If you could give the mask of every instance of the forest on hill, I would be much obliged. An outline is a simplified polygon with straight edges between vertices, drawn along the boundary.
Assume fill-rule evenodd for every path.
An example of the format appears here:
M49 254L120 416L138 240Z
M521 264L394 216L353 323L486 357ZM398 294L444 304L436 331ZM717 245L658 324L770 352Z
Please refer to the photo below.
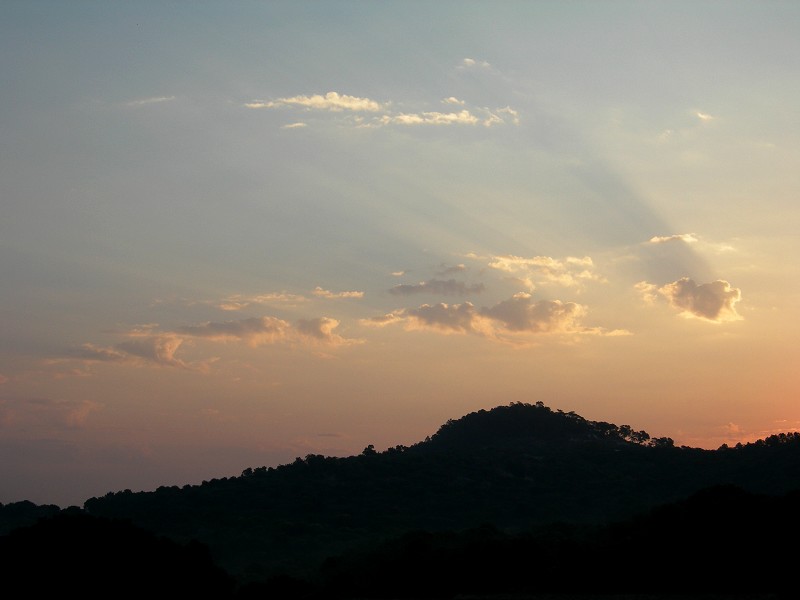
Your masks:
M82 510L19 503L0 507L0 534L0 550L13 548L20 535L54 519L82 517L108 523L124 522L178 548L207 548L207 558L232 578L217 578L219 590L235 581L241 595L291 597L449 597L456 594L541 593L555 590L580 592L685 591L689 576L703 575L707 592L729 587L708 557L725 555L728 566L737 565L737 591L779 592L790 584L780 571L787 557L797 560L797 552L762 551L799 530L800 434L781 434L753 443L711 451L677 446L668 438L652 439L647 433L534 404L513 403L448 421L433 436L410 447L399 446L379 452L369 445L360 455L343 458L309 455L284 466L247 468L239 476L212 480L196 486L163 487L151 492L120 491L86 501ZM581 588L567 570L582 571L581 581L593 582ZM666 574L671 568L680 569L681 577Z

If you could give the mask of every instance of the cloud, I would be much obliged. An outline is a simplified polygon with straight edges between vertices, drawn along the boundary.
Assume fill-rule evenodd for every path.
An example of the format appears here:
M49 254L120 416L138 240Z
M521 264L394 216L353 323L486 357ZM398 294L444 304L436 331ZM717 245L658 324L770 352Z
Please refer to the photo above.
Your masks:
M403 321L404 319L402 310L379 316L362 319L360 320L361 324L376 327L381 327Z
M698 284L686 276L678 280L659 287L647 282L639 282L635 287L649 303L654 303L659 295L666 299L672 307L682 310L682 316L697 318L717 323L729 321L740 320L741 316L735 311L735 306L741 299L741 290L737 288L732 288L728 282L723 280L718 280L708 283Z
M362 340L347 339L333 332L340 324L338 320L326 317L322 317L311 319L299 319L296 323L296 330L299 335L310 339L310 340L323 343L327 345L339 346L360 343Z
M125 106L132 107L138 107L146 105L154 104L172 101L177 98L174 96L160 96L158 97L152 97L141 99L136 100L125 103Z
M448 334L472 334L503 342L518 343L521 337L549 334L571 334L624 335L629 333L621 330L607 331L600 328L583 326L581 322L586 314L586 307L576 303L557 300L544 300L534 301L529 294L521 293L490 307L476 308L470 301L459 304L424 304L415 308L400 309L386 315L362 322L369 325L382 326L403 321L409 330L426 329Z
M254 304L262 305L267 304L286 303L291 304L304 302L308 300L304 296L285 292L279 292L277 293L267 293L258 295L248 296L236 294L228 297L216 303L215 306L221 310L230 311L235 311L243 309Z
M268 316L221 322L208 322L201 325L181 327L175 330L176 334L221 342L240 341L252 347L270 344L311 341L336 346L358 343L361 340L346 339L333 332L338 326L340 321L327 317L300 319L293 325L286 321L275 317Z
M207 367L204 363L190 364L176 358L175 354L184 340L172 333L155 333L148 327L142 327L126 333L131 339L116 344L112 347L100 347L93 344L87 343L66 352L64 356L52 362L60 362L64 360L78 360L89 363L96 362L147 364L170 367L177 367L192 370L203 370ZM87 376L85 372L73 372L72 375ZM62 373L59 377L67 375Z
M120 351L126 354L126 358L135 357L160 366L178 367L192 370L192 366L174 356L183 341L180 337L169 333L139 337L116 344L113 351Z
M363 298L365 292L361 291L351 291L333 292L317 286L313 291L312 294L316 296L328 299L351 298Z
M217 341L242 341L253 347L261 345L275 343L287 339L291 328L289 323L281 319L267 316L221 322L207 322L200 325L179 327L175 331L176 333L185 336L202 338Z
M404 275L408 272L404 270L399 270L401 271L397 271L391 272L391 274L392 276L399 277Z
M458 112L444 113L440 112L404 113L393 115L386 115L379 120L380 125L396 124L406 126L425 125L474 125L479 123L480 119L465 108L464 110Z
M1 374L0 375L0 384L4 384L8 382L10 380L5 375Z
M695 114L697 118L698 118L703 121L709 121L714 119L715 117L709 114L698 111Z
M508 106L504 108L496 109L496 113L505 114L509 115L513 124L519 125L520 121L518 111L515 110Z
M126 360L126 355L124 352L110 348L99 347L89 343L86 343L81 346L68 352L68 358L73 358L86 361L95 362L121 362Z
M462 264L454 265L450 266L443 264L442 263L440 271L436 271L438 275L446 275L463 272L467 270L466 265Z
M525 331L535 333L567 332L579 330L578 321L585 316L586 310L584 306L571 302L562 302L558 300L547 301L543 300L534 302L528 294L517 294L511 298L503 301L490 308L481 310L483 314L501 323L507 331L521 332Z
M478 332L481 328L479 323L480 316L473 304L466 302L462 304L450 305L443 303L432 305L425 304L417 308L406 309L403 313L411 328L432 328L447 332L469 333Z
M685 234L676 234L668 236L655 236L649 239L649 243L656 244L675 242L694 243L698 241L698 239L695 234L689 233Z
M509 273L522 275L519 280L525 283L530 291L538 284L556 284L568 287L582 287L587 281L605 281L601 276L593 272L594 266L592 259L587 256L582 258L570 257L560 260L545 256L536 256L528 258L512 255L491 256L488 267Z
M7 426L13 426L17 428L54 430L77 429L83 428L87 422L91 413L101 409L104 405L88 400L57 400L35 397L0 397L0 427Z
M310 96L304 95L282 98L267 102L259 101L246 103L245 107L253 109L270 108L275 108L283 106L295 106L313 110L325 110L337 112L343 111L370 112L377 112L384 109L386 105L370 99L352 96L331 91L323 95L316 94Z
M479 293L484 291L485 287L482 283L467 285L463 282L454 279L444 280L434 278L417 284L399 284L389 289L389 293L396 295L409 295L421 293L427 293L447 295L466 295L470 293Z
M470 58L464 58L460 63L458 68L462 69L483 68L490 68L491 66L489 62L485 61L480 61Z
M475 126L481 124L487 127L508 123L519 125L519 113L510 107L492 109L485 107L469 107L465 101L452 96L442 99L443 104L461 107L463 109L451 112L429 111L395 112L391 110L392 102L380 102L367 98L352 96L331 91L323 95L299 95L268 100L261 100L245 103L243 107L251 109L272 109L284 107L306 110L340 113L351 113L338 122L361 128L377 128L391 125L400 126L439 126L458 125ZM305 127L307 123L300 121L281 126L285 129ZM488 63L478 63L472 60L472 65L489 66Z

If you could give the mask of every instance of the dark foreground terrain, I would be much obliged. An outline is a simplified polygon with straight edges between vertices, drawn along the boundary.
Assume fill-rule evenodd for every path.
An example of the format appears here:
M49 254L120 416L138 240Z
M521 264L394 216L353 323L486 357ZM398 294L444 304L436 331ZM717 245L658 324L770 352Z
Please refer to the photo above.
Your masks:
M16 503L0 509L0 564L6 585L21 584L32 594L78 590L87 598L129 593L227 598L588 598L769 598L794 597L800 519L800 434L782 434L751 444L711 451L675 446L669 438L651 439L647 433L552 410L543 405L516 404L474 413L446 424L420 444L377 452L370 446L359 456L340 458L311 455L281 467L246 469L241 476L203 482L202 486L164 487L152 492L119 492L88 500L82 509Z

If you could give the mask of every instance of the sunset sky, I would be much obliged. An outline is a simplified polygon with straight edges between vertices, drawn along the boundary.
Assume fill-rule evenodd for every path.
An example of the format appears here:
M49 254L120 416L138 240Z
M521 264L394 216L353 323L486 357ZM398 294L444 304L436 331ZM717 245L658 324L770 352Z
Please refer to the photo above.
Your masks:
M0 3L0 502L75 504L110 491L190 484L312 454L343 455L421 441L448 419L513 401L533 402L673 438L676 444L712 448L800 428L800 234L800 4L796 2L444 2L10 2Z

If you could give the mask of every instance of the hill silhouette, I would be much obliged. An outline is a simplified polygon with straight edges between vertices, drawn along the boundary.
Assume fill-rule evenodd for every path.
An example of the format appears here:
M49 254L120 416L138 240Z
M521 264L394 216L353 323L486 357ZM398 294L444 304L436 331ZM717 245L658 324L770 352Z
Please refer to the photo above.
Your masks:
M663 504L681 500L712 485L736 485L746 492L779 495L800 488L800 434L781 434L756 443L714 451L675 446L669 438L652 439L646 432L608 423L589 421L576 414L554 411L544 405L516 403L470 414L448 422L429 438L410 447L399 446L378 452L370 445L360 455L343 458L309 455L284 466L248 468L239 476L208 481L199 486L163 487L151 492L122 491L87 500L84 507L88 514L109 518L128 518L136 525L183 543L196 539L208 546L218 563L242 581L256 581L278 576L307 577L326 557L346 554L413 531L443 532L473 529L488 524L509 536L557 522L591 526L631 517Z

